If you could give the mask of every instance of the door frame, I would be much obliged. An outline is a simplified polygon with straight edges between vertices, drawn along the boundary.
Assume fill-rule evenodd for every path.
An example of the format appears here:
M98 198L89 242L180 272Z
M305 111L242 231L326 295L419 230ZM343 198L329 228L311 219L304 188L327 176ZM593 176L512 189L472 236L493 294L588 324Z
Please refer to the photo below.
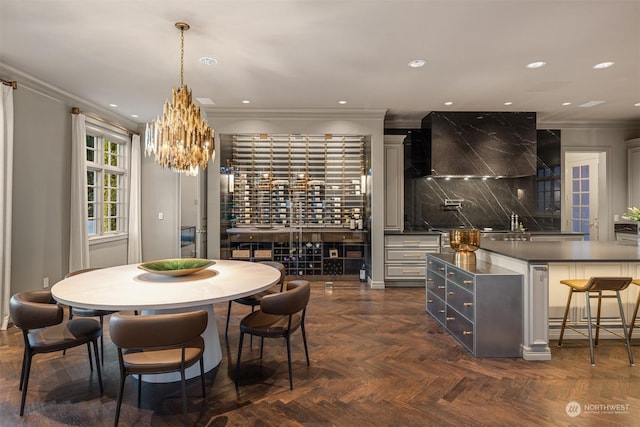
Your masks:
M612 209L611 205L613 190L613 186L611 180L608 176L611 169L611 147L586 147L572 146L572 147L561 147L562 177L561 195L563 202L561 212L561 232L571 232L571 218L570 207L566 202L570 194L570 188L566 186L567 181L570 177L570 171L567 167L567 163L576 155L586 155L598 157L598 207L597 211L598 225L598 240L612 240Z

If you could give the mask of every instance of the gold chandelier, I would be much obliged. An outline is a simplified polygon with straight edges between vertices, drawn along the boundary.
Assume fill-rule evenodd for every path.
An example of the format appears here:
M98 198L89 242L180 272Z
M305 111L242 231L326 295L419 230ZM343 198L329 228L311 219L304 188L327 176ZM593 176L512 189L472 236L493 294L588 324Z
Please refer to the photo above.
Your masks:
M146 125L145 140L145 152L147 157L155 153L155 160L160 166L169 168L176 172L184 173L188 175L197 175L199 168L206 169L209 159L214 159L215 154L214 131L200 115L200 108L193 103L191 92L183 82L184 54L184 32L191 27L185 22L178 22L174 25L181 31L180 88L172 88L172 105L166 99L162 116Z

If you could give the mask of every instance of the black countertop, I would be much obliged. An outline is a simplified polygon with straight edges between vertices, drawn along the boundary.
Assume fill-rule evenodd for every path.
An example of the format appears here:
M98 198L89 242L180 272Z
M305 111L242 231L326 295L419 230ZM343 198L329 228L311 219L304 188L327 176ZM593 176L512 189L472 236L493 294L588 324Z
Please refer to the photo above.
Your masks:
M524 241L481 241L481 250L492 252L528 262L618 262L640 262L640 246L610 241L562 241L546 242Z

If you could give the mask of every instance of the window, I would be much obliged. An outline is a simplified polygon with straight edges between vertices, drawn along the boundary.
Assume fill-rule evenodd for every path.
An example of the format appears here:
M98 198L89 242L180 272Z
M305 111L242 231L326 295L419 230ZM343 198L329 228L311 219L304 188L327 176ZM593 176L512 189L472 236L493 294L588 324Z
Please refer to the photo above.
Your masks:
M559 213L560 207L561 173L561 169L559 165L554 167L538 168L537 173L537 185L538 201L537 212L549 215Z
M127 233L127 216L128 210L127 191L129 163L128 155L129 151L129 138L127 134L108 128L87 119L86 128L86 154L88 238L107 237L121 235Z

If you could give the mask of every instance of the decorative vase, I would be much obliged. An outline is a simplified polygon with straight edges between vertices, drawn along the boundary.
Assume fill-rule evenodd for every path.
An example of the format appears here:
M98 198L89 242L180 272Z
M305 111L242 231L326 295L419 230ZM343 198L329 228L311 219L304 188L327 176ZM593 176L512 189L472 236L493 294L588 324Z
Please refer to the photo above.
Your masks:
M477 250L480 246L480 231L476 229L453 229L449 231L450 243L451 248L456 252L472 252Z

